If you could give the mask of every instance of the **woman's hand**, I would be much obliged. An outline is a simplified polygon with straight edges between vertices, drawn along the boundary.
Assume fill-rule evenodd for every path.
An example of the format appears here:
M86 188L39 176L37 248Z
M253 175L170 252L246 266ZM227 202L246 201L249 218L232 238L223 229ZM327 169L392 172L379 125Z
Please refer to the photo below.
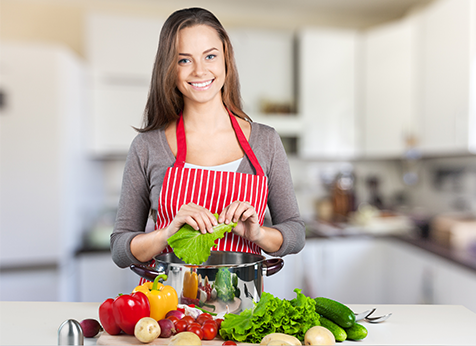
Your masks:
M182 206L170 224L166 228L153 231L149 233L140 234L134 237L131 242L131 252L139 261L146 262L150 260L156 255L162 252L168 244L167 242L168 238L177 232L185 223L204 234L207 232L213 232L213 226L217 225L216 217L207 209L192 203L190 203Z
M262 229L260 226L257 213L254 207L248 202L235 201L224 209L219 216L218 222L228 224L231 222L237 222L237 226L233 228L233 233L256 243L259 243L262 235Z
M214 215L207 209L203 207L197 205L193 203L189 203L181 206L178 212L170 224L164 230L167 234L167 238L174 234L185 224L189 225L196 230L201 232L202 234L209 233L213 232L213 226L217 225L217 221Z

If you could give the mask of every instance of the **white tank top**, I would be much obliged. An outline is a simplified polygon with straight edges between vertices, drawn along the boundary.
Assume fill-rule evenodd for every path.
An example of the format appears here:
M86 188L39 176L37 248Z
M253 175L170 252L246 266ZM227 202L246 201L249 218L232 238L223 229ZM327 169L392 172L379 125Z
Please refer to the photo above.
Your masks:
M215 171L233 172L237 172L237 170L243 158L240 158L240 159L227 163L221 165L213 166L201 166L188 163L185 162L184 167L185 168L191 168L208 170Z

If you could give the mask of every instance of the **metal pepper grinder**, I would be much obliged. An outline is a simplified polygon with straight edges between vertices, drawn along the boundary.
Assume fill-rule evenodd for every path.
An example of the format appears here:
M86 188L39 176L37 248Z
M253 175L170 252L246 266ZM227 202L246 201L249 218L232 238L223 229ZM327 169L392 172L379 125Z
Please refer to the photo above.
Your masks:
M61 325L58 330L58 345L84 345L84 337L83 333L82 328L79 322L73 319L65 320Z

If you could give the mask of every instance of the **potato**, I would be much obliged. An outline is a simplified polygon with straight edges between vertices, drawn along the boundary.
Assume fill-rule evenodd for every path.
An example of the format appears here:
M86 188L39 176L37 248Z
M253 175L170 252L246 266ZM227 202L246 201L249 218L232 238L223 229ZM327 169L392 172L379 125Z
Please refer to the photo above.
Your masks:
M149 343L158 338L161 332L161 328L156 320L150 317L142 317L136 324L134 330L134 336L140 341L144 343Z
M314 326L308 330L305 334L304 343L306 345L335 345L335 337L328 329L321 326Z
M261 341L260 345L291 345L300 346L302 345L300 341L300 340L293 336L282 333L272 333L267 335L261 340Z
M190 332L182 332L177 334L171 338L168 345L202 345L201 341L197 334Z

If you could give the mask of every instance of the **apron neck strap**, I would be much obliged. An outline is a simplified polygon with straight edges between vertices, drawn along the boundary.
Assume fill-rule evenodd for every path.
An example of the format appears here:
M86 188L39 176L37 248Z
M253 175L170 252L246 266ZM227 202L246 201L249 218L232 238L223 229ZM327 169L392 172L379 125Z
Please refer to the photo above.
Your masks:
M229 115L236 135L239 142L246 155L255 169L257 175L264 176L264 172L249 144L245 136L234 115L227 109ZM176 160L174 164L174 168L183 168L185 163L186 157L186 141L184 125L182 112L180 112L179 117L177 121L176 131L177 143L177 151Z

